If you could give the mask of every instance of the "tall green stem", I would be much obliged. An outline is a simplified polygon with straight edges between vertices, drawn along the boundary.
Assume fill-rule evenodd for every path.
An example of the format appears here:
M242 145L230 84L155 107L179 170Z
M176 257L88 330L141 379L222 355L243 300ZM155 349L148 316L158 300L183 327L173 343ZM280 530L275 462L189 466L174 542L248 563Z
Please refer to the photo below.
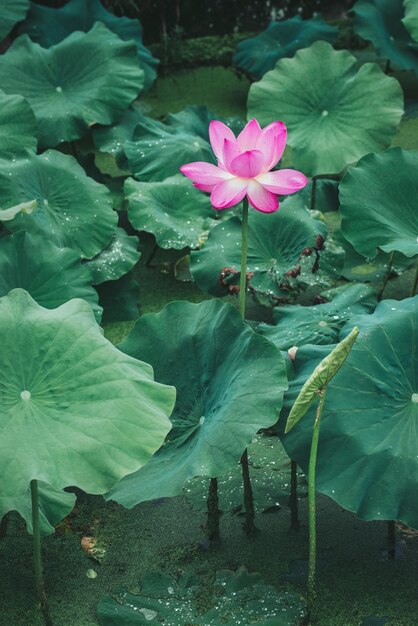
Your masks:
M310 208L311 210L315 210L316 206L316 187L317 179L315 176L312 178L311 195L310 204Z
M220 540L220 529L219 520L220 516L218 496L218 483L217 478L211 478L210 481L207 503L208 516L207 519L207 536L210 541L217 542Z
M315 601L315 593L316 581L315 577L316 571L316 466L320 427L320 421L324 404L326 392L325 390L318 391L319 397L319 402L316 413L313 431L309 462L308 487L309 517L309 559L308 590L307 600L308 608L308 615L310 615Z
M380 290L378 294L378 301L380 302L389 279L392 268L394 256L393 250L390 254L384 279Z
M241 262L240 281L239 304L239 311L243 320L245 321L247 276L247 264L248 230L248 215L249 211L248 200L246 196L243 201L242 230L242 245ZM246 449L241 458L241 463L243 480L245 515L246 517L244 526L247 536L251 536L256 534L258 530L254 523L255 515L252 490L248 464L248 455Z
M248 215L249 209L247 196L243 201L242 230L242 245L241 262L240 281L239 304L239 311L242 318L245 319L247 276L246 272L247 266L248 228Z
M50 626L52 623L49 618L46 597L44 587L42 572L41 547L40 521L39 514L39 507L38 484L37 480L32 480L30 484L31 492L32 518L33 536L34 568L36 592L40 603L40 607L43 615L46 626Z
M299 521L298 506L297 483L297 463L291 459L291 489L289 499L289 506L291 515L291 519L290 530L293 532L298 531L300 526Z
M418 264L417 266L413 284L411 288L410 295L409 293L410 297L416 296L415 295L417 289L418 281Z

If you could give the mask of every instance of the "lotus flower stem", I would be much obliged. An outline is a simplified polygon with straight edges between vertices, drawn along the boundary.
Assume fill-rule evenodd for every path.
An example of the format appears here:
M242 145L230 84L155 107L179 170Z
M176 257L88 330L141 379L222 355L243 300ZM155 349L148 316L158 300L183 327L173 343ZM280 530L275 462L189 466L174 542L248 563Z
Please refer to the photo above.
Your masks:
M310 615L315 601L316 591L316 466L321 417L325 399L326 391L325 388L318 391L319 399L319 403L316 412L312 438L309 462L308 487L309 523L309 561L308 584L307 602L308 610L308 615Z
M293 531L298 531L300 526L299 520L298 509L297 484L297 463L291 459L291 489L289 499L289 504L291 516L291 520L290 529Z
M158 250L158 245L159 244L155 243L151 251L145 264L147 268L148 267L152 267L151 264Z
M389 257L386 273L380 290L378 294L378 301L380 302L383 296L384 291L388 282L392 270L394 255L394 251L392 251Z
M42 573L41 546L40 524L39 513L38 480L32 480L30 484L31 494L33 539L34 561L35 585L42 613L46 624L51 623L47 615L47 605Z
M317 179L315 176L312 178L311 195L310 204L310 208L312 211L315 210L316 202L316 185Z
M418 264L417 266L413 284L411 288L410 295L409 293L410 297L416 296L415 295L418 283Z
M247 276L246 269L247 271L247 262L248 220L249 206L247 197L245 197L243 201L242 230L242 242L241 265L240 280L239 303L239 311L242 318L245 319L246 298Z
M385 65L385 71L384 69L385 74L389 74L390 68L390 61L388 58Z
M217 478L211 478L210 481L207 503L208 514L207 523L207 533L208 539L212 542L216 542L220 541L220 528L219 524L220 514L218 496L218 483Z

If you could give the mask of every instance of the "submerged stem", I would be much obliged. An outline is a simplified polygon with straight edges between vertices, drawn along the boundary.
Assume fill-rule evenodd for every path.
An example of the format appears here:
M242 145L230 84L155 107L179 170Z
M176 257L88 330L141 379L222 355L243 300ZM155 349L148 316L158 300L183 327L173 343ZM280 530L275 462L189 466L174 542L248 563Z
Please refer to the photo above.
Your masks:
M307 601L308 607L308 616L311 613L315 599L316 591L315 593L316 582L315 578L316 570L316 495L315 491L316 487L316 466L320 427L320 421L325 399L326 391L324 389L318 392L319 398L319 403L316 412L312 438L309 462L308 487L309 517L309 562L308 585Z
M211 478L210 481L207 502L208 517L207 518L207 537L212 542L218 542L220 539L220 527L219 523L220 515L218 496L218 483L217 478Z
M242 318L245 319L246 293L247 273L246 275L247 257L248 223L248 199L246 196L243 201L242 230L242 242L241 263L240 280L239 303L239 311Z
M388 262L387 267L386 273L380 290L378 294L378 301L380 302L389 279L392 268L394 256L394 252L393 250L390 254Z
M247 536L254 536L258 531L258 530L254 523L255 516L255 512L253 499L253 495L249 471L248 458L247 450L245 450L241 458L242 473L243 479L245 514L245 519L244 528Z
M418 264L417 266L413 283L409 296L411 297L415 296L416 291L418 283Z
M289 499L289 505L291 517L290 530L294 532L299 530L300 525L299 521L298 508L297 485L297 463L291 459L291 489Z
M32 480L30 484L31 494L33 545L34 569L36 591L46 626L50 626L52 623L49 618L46 597L44 587L42 572L41 547L40 521L39 512L39 505L38 484L38 480Z

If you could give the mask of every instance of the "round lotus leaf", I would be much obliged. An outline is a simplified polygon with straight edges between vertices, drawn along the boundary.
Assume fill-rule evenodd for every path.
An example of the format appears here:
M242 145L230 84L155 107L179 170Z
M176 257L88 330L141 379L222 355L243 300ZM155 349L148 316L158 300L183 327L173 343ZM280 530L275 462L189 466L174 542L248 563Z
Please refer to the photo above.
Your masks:
M112 124L136 97L143 87L144 75L137 62L134 42L125 42L98 22L88 33L74 32L63 41L48 49L43 48L24 35L16 39L5 55L0 55L0 82L2 90L10 94L20 94L27 99L34 112L38 122L39 145L46 147L80 138L94 124Z
M185 572L176 577L168 573L154 572L147 574L140 582L140 592L136 594L120 589L101 600L98 606L98 615L101 626L134 626L147 623L155 619L166 626L221 626L235 626L239 624L263 626L290 626L301 623L305 615L305 603L300 595L291 591L278 592L274 587L264 584L259 574L250 574L244 567L234 572L225 570L217 572L212 580ZM202 598L206 599L202 606Z
M368 286L361 284L340 287L329 291L325 296L331 301L313 306L292 305L277 307L273 312L275 326L264 324L259 324L258 331L282 350L287 350L294 346L299 347L306 344L326 345L338 342L340 331L350 318L359 313L372 313L377 303L376 291Z
M363 519L400 520L414 528L418 528L418 502L410 496L418 489L418 466L416 425L418 417L418 354L415 343L418 332L418 296L401 301L387 300L380 303L372 315L362 315L352 319L345 333L356 324L360 329L360 334L343 368L329 384L321 422L321 430L317 466L317 488ZM302 468L307 469L312 429L314 408L283 440L287 452ZM304 348L296 353L296 378L290 385L295 385L298 378L304 383L313 368L307 353L300 363Z
M26 150L36 151L37 145L37 124L35 116L27 101L22 96L16 95L8 95L0 90L0 158L4 159L11 158L20 154Z
M4 39L9 33L11 31L15 24L24 19L28 11L30 4L29 0L2 0L0 4L0 41Z
M94 143L97 149L103 152L111 154L118 159L119 165L122 165L122 161L124 157L123 152L124 143L132 139L135 129L138 124L146 119L139 105L133 103L125 112L120 120L111 126L101 127L96 127L92 129L92 135Z
M84 300L74 299L53 310L42 308L24 290L16 289L0 300L0 336L2 348L0 359L1 416L0 435L0 497L14 497L25 493L31 480L43 481L57 491L71 485L93 494L104 493L126 474L133 472L145 464L162 443L171 425L168 417L173 406L175 393L172 388L154 382L151 367L122 353L103 337L102 330L96 323L90 307Z
M87 267L80 262L79 254L68 248L60 248L42 235L21 231L0 239L0 297L8 294L12 289L19 288L25 289L39 305L49 309L53 309L73 298L81 298L87 301L93 309L96 319L100 322L102 310L98 303L98 295L92 284L92 277Z
M363 158L356 166L349 169L340 185L340 196L343 234L359 253L369 258L375 258L379 248L385 252L397 251L410 258L418 254L418 215L417 208L418 180L418 151L405 151L399 148L393 148L380 154L370 154Z
M101 22L111 31L126 41L135 41L139 63L145 75L144 90L148 90L156 79L159 62L142 43L142 27L139 20L116 16L105 9L99 0L72 0L59 8L54 8L31 3L31 8L25 21L19 28L19 33L27 33L33 41L47 48L60 42L74 31L88 32L96 22Z
M183 130L152 120L138 124L134 132L133 140L125 142L123 150L126 157L129 169L140 181L161 181L170 176L177 174L181 165L191 162L200 161L215 163L215 158L208 140L201 137L188 130Z
M265 73L273 68L278 60L284 57L291 57L301 48L307 47L319 39L333 43L338 35L338 28L327 24L318 16L309 20L302 20L299 15L287 20L276 22L271 22L265 31L255 37L241 41L237 46L233 59L234 65L256 80L260 80Z
M354 24L354 31L363 38L371 42L381 57L388 59L401 69L411 69L418 72L418 45L411 37L403 22L404 10L403 0L358 0L352 9L355 13Z
M357 59L346 51L336 51L327 42L317 42L309 48L301 50L291 59L283 59L278 62L275 69L265 75L261 81L251 86L248 99L249 117L256 117L261 124L265 125L277 119L283 120L288 128L288 143L292 149L292 164L307 175L335 174L367 153L383 149L389 145L403 114L403 92L397 80L388 76L375 64L366 63L357 69Z
M106 281L113 281L118 279L129 272L136 264L139 260L141 255L138 249L138 238L135 236L129 236L123 228L117 228L109 245L105 248L95 257L85 264L91 272L93 283L97 285Z
M129 178L125 184L125 195L128 201L128 218L135 229L153 234L159 246L165 248L182 249L186 247L196 248L202 243L203 235L208 229L208 221L215 223L216 213L213 209L208 195L190 186L188 179L179 174L160 182L139 182Z
M260 294L265 294L277 302L287 298L291 292L296 292L312 280L312 272L317 264L319 253L317 247L322 245L327 231L324 223L316 219L300 204L286 200L279 211L269 214L252 211L249 217L247 270L250 290ZM191 252L191 272L199 287L210 294L219 296L238 292L241 261L241 249L242 225L240 217L235 216L220 223L212 229L202 249Z
M405 12L405 16L402 21L412 37L416 41L418 41L418 4L413 0L405 0L403 1Z
M130 335L120 346L123 351L137 358L146 359L153 367L156 380L177 387L177 401L172 417L173 427L165 444L146 467L128 476L112 489L107 497L130 508L142 501L167 496L180 495L187 480L202 475L213 477L221 475L239 460L244 450L261 427L268 427L275 423L282 404L283 391L287 388L286 368L282 355L270 342L252 331L233 307L218 300L210 300L195 304L184 302L169 303L159 314L149 314L139 319Z
M76 500L76 496L72 493L55 490L45 483L38 482L39 513L40 521L40 531L42 536L48 535L54 532L54 525L58 524L63 518L70 514L74 507ZM0 521L9 511L15 511L19 513L25 521L27 529L29 533L33 533L32 520L32 505L31 490L30 487L23 495L7 497L0 497Z
M96 255L110 242L117 223L117 214L113 209L112 197L108 189L87 176L82 168L73 157L50 149L41 155L28 154L23 158L1 163L0 174L0 205L4 208L31 200L37 200L37 207L30 214L20 213L8 223L8 228L13 231L18 230L38 231L62 246L73 248L84 258L90 258Z

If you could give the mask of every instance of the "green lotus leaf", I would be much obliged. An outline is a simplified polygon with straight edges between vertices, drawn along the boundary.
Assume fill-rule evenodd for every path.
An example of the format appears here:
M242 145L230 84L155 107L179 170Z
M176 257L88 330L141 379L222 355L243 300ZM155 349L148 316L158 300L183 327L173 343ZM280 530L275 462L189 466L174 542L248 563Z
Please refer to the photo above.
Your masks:
M277 436L257 435L247 448L255 512L266 513L275 512L288 505L290 493L290 460L286 453L280 440ZM219 508L223 513L244 514L242 468L242 464L238 463L225 474L217 479L218 489ZM198 477L187 482L184 489L188 504L195 510L207 513L207 502L210 479L206 477ZM299 469L298 474L298 496L306 495L306 481L303 473Z
M417 489L417 447L416 424L418 416L418 394L417 390L418 354L415 344L417 336L418 296L401 301L387 300L380 303L373 314L355 317L350 322L346 332L356 324L361 332L344 366L328 386L327 396L321 421L321 434L318 452L317 475L317 488L363 519L381 519L400 520L414 528L418 528L418 502L410 496ZM283 440L287 452L302 468L307 469L313 419L312 411ZM297 377L304 381L310 368L309 363L298 369L298 351L296 358Z
M220 118L207 110L206 106L191 106L176 114L168 114L166 124L144 117L143 121L138 123L132 135L131 141L126 141L123 150L131 171L140 181L160 181L179 172L180 166L187 162L199 161L216 162L209 140L208 128L211 120L220 119L236 133L241 131L244 123L237 118ZM125 164L124 158L118 157L121 165Z
M99 294L99 303L103 309L103 323L108 323L124 321L137 320L139 316L139 304L140 292L138 283L132 271L131 271L116 280L111 280L101 283L96 287Z
M340 195L342 222L341 226L343 234L359 253L369 258L375 258L379 248L385 252L397 251L410 258L418 254L418 214L416 208L416 199L418 191L418 151L405 151L399 148L393 148L380 154L370 154L363 158L356 166L349 169L340 185Z
M177 401L172 418L173 428L165 444L145 468L128 476L112 489L107 497L130 508L142 501L181 494L186 481L196 476L214 477L221 475L239 460L244 450L260 428L274 424L281 406L283 392L287 387L286 365L280 353L270 342L253 332L233 307L218 300L210 300L195 304L184 302L171 302L159 314L148 314L140 319L126 341L119 346L126 353L148 359L154 369L156 379L166 384L173 384L177 390Z
M74 299L53 310L42 308L24 290L16 289L0 300L0 329L2 349L0 359L1 413L0 442L0 497L15 497L25 493L31 480L45 481L55 491L73 485L93 494L104 493L125 475L143 466L160 446L170 427L169 415L174 403L174 389L154 382L150 366L125 355L104 338L101 329L96 323L90 307L84 300Z
M30 3L29 0L2 0L0 7L0 41L4 39L9 33L11 31L15 24L24 19L28 11Z
M233 65L240 69L253 78L260 80L265 73L273 68L278 60L284 57L292 57L300 48L304 48L319 40L334 42L338 33L338 28L327 24L318 16L309 20L302 20L299 15L287 20L276 22L271 22L265 31L255 37L241 41L237 47L233 59Z
M153 234L159 246L165 248L182 249L186 247L197 248L202 242L203 235L208 229L208 221L212 220L215 224L216 213L213 209L208 195L204 194L190 185L190 180L179 174L160 182L139 182L129 178L125 183L125 195L128 201L128 218L135 229Z
M349 319L354 315L373 311L377 303L376 292L370 287L362 284L339 287L325 294L328 302L312 306L289 305L275 308L273 312L275 326L267 324L260 324L257 331L266 337L282 350L286 350L294 346L300 346L307 344L326 345L338 342L340 331Z
M0 158L4 159L14 157L20 154L26 150L36 151L37 145L37 124L35 116L27 101L22 96L16 95L8 95L0 90Z
M195 626L235 626L239 624L263 626L290 626L301 623L305 615L305 603L299 594L287 591L279 593L274 587L264 584L259 574L251 574L243 567L235 572L225 570L217 572L213 580L184 572L177 577L167 573L155 572L147 574L140 582L140 593L134 594L122 589L115 592L101 600L98 606L98 615L101 626L134 626L141 624L146 624L156 618L167 626L184 626L189 624ZM202 597L205 601L202 608Z
M76 499L75 494L54 490L45 483L39 482L38 487L40 530L42 536L48 535L54 532L54 525L58 524L63 518L70 514L74 507ZM23 495L8 497L0 497L0 521L9 511L17 511L24 519L29 533L33 533L32 522L32 505L31 492L30 487Z
M161 181L178 173L180 166L186 163L197 161L203 161L215 163L215 158L208 140L204 139L190 131L181 131L160 122L148 121L138 124L135 130L133 140L125 142L124 151L130 171L141 181Z
M402 20L405 26L414 40L418 42L418 7L417 3L413 0L405 0L403 1L405 12L405 16Z
M82 137L93 124L112 124L137 96L143 86L144 74L138 66L134 42L124 42L99 22L88 33L74 32L62 42L48 49L43 48L24 35L15 40L5 55L0 56L0 83L3 91L10 94L20 94L27 99L35 114L38 124L39 143L43 147L55 146L63 141L69 141Z
M251 86L248 99L249 117L256 117L262 126L278 119L285 121L289 131L288 142L292 149L292 164L307 175L334 174L341 172L348 164L356 161L366 153L383 149L389 145L403 114L403 92L396 79L386 76L376 64L364 64L358 70L356 58L346 51L336 51L327 42L317 42L309 48L298 51L292 59L283 59L278 62L275 69L265 75L261 81Z
M85 175L84 171L74 158L50 149L41 155L27 154L25 158L1 162L0 175L0 206L5 208L35 199L37 203L36 209L29 214L20 212L12 221L8 222L8 227L11 231L26 229L30 231L37 231L60 245L76 249L82 257L90 258L96 255L110 242L116 226L117 215L113 208L111 195L107 188Z
M404 10L403 0L357 0L353 8L355 13L354 24L354 29L356 33L373 44L380 56L388 59L401 69L411 69L418 72L418 45L411 37L403 22Z
M46 48L59 43L74 31L88 32L96 22L100 22L124 41L135 41L139 63L145 75L144 90L148 90L156 79L159 62L142 43L142 27L139 20L116 16L106 10L99 0L71 0L60 8L53 8L36 4L32 2L30 10L24 23L19 27L19 32L28 34L32 40Z
M129 108L126 110L121 119L111 126L101 127L96 127L92 129L92 135L94 144L98 150L111 154L116 158L119 165L127 167L127 163L124 159L123 147L126 141L132 140L136 126L146 119L139 105L135 104L131 104Z
M102 310L98 305L98 294L92 285L92 277L87 267L81 264L79 254L68 248L60 248L43 236L22 231L0 239L0 297L8 294L12 289L19 288L25 289L38 304L48 309L53 309L73 298L81 298L87 301L93 309L96 319L100 322Z
M339 212L330 212L323 216L328 228L328 234L327 241L334 241L336 245L341 246L344 251L344 263L340 275L350 281L369 282L375 283L383 280L387 272L390 255L380 250L374 259L370 260L357 252L344 236L341 230L341 216ZM409 258L399 253L395 253L393 257L392 268L393 273L399 275L414 263L414 259Z
M351 331L348 336L337 344L329 354L318 365L303 386L288 416L285 431L287 434L298 423L318 397L320 393L325 391L328 385L344 364L359 334L359 330L356 325Z
M93 283L97 285L106 281L114 281L120 278L131 270L140 259L141 254L138 250L138 238L135 236L129 236L123 228L117 228L109 245L105 248L95 257L85 264L90 271L93 279Z
M321 253L318 248L322 246L326 233L326 228L324 223L312 217L302 204L288 200L282 203L280 211L270 214L252 211L249 218L247 271L249 278L249 288L259 296L263 294L276 303L287 299L309 284ZM191 252L191 269L193 276L199 287L210 294L219 296L238 292L241 257L241 218L236 216L219 223L211 230L204 246L200 250Z

